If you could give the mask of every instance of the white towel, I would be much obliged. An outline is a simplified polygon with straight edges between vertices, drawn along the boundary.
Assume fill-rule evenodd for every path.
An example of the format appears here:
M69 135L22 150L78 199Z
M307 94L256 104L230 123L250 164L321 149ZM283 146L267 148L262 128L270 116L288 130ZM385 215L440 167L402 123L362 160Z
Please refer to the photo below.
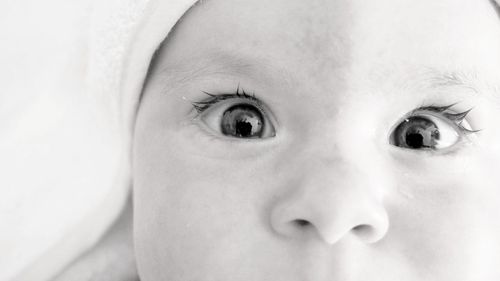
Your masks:
M123 207L130 189L130 149L134 115L142 85L152 54L176 22L195 1L191 0L82 0L76 1L54 0L43 1L29 0L3 1L0 5L0 265L0 280L49 280L76 257L94 245L116 218Z

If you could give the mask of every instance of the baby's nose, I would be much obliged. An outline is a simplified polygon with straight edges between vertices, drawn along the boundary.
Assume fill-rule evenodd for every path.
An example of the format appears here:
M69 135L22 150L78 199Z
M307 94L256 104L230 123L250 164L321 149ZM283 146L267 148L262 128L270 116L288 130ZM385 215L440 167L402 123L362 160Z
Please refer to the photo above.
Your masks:
M314 168L315 172L302 177L298 184L289 188L288 192L275 202L271 211L271 226L275 232L285 237L299 239L309 239L311 233L328 244L334 244L347 235L352 235L363 242L368 243L374 243L382 239L387 233L389 226L388 216L375 182L371 182L360 173L352 169L330 166L332 167Z

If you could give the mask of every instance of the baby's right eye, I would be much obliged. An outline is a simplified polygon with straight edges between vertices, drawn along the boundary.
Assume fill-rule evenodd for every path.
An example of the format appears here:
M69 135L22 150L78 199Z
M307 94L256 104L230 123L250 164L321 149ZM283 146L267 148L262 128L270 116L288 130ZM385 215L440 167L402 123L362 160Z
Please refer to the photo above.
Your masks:
M248 95L243 91L241 94L238 89L236 93L230 94L217 95L207 94L211 97L207 100L199 102L194 102L193 105L198 112L198 119L209 129L214 132L228 137L246 139L260 139L274 137L276 133L275 129L262 104L255 96Z

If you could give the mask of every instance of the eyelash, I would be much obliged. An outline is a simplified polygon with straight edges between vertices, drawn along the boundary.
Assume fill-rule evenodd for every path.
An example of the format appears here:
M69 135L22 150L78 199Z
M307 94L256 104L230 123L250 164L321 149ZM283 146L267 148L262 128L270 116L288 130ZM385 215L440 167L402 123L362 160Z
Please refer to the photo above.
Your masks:
M251 95L247 94L244 89L243 89L238 86L235 92L231 93L217 94L213 94L205 91L201 91L205 94L209 96L209 98L205 100L196 102L190 102L199 115L208 109L212 106L222 101L231 99L238 98L245 100L247 100L251 103L255 105L263 112L260 100L256 97L254 93Z
M422 106L410 112L409 116L418 116L418 113L423 111L424 112L426 111L440 114L450 121L450 122L454 123L457 128L464 134L470 134L478 132L480 130L473 130L463 127L462 122L469 113L471 112L472 108L459 113L455 113L445 112L457 104L458 103L452 103L454 104L443 106L437 106L433 105L427 106Z

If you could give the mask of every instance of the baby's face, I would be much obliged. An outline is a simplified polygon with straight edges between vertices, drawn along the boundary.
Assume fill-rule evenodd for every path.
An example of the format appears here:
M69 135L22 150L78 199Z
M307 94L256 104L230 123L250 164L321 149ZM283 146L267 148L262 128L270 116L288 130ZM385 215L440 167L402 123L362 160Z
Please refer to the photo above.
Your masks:
M190 11L180 23L160 51L148 79L138 115L134 147L135 242L138 266L143 280L281 281L372 280L389 281L500 280L500 52L500 21L492 3L487 0L370 0L207 0Z

